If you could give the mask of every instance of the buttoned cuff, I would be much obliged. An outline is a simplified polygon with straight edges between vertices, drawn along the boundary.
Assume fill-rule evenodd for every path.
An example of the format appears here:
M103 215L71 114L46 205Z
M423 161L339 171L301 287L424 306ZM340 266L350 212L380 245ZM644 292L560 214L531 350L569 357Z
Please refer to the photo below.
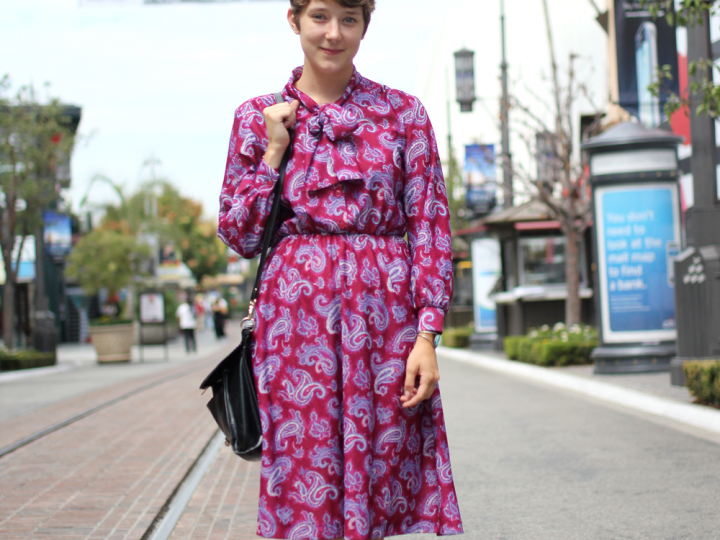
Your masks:
M420 309L418 316L418 331L427 331L437 333L442 333L444 325L445 312L436 307L425 307Z

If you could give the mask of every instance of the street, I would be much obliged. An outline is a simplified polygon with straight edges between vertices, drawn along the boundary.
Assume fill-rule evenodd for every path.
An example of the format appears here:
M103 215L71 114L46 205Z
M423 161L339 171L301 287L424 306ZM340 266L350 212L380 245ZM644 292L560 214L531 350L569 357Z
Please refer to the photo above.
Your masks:
M716 507L716 488L720 479L720 436L693 428L686 428L570 393L441 357L441 382L454 474L467 538L508 540L541 539L717 539L720 520ZM101 389L106 399L136 389L136 393L18 449L0 458L0 538L149 538L164 507L215 431L196 384L223 351L214 351L200 359L165 371L157 385L137 392L151 380L144 376ZM243 540L254 538L260 464L243 462L223 446L214 458L175 527L172 539L219 538ZM0 423L3 445L26 434L21 428L23 418L38 423L45 412L62 411L66 416L80 411L80 395ZM41 384L42 376L23 380L24 385Z

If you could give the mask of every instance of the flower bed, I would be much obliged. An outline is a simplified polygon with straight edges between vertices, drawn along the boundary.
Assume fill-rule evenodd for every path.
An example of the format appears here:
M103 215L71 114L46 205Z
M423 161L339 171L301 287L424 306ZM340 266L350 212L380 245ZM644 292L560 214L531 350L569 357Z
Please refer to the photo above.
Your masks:
M32 349L25 349L16 351L6 351L0 350L0 371L10 371L52 366L56 364L56 356L54 352L39 352Z
M576 325L568 328L561 322L551 328L546 325L538 329L533 329L525 336L509 336L504 339L504 347L506 355L510 359L543 366L562 366L592 363L590 355L598 343L597 331L593 327Z

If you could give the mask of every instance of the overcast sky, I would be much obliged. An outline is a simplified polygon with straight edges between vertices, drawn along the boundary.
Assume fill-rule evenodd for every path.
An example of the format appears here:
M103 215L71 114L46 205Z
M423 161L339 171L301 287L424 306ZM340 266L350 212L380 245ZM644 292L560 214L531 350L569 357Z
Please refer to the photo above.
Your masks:
M141 165L153 154L160 162L157 174L173 181L184 194L202 201L208 217L216 214L234 108L250 97L280 90L303 57L299 42L286 23L287 0L265 0L211 4L141 5L135 0L97 0L81 7L78 0L3 0L0 30L0 75L8 73L14 85L51 82L51 94L83 108L80 133L93 136L74 153L71 195L75 210L93 175L101 172L131 189L151 173ZM430 112L443 158L447 155L446 70L453 76L453 52L464 46L475 51L477 102L473 113L460 114L451 79L452 127L456 155L463 160L463 145L473 142L500 143L496 123L498 114L500 47L499 0L377 0L377 9L355 64L363 76L418 96ZM513 90L542 114L543 106L533 100L526 88L548 98L549 56L541 0L506 0L507 52ZM594 19L596 14L589 0L548 0L559 63L564 68L570 51L581 55L578 72L591 88L600 107L606 103L606 35ZM113 193L98 186L89 197L94 201L110 200ZM517 159L528 160L518 140L512 140ZM579 102L576 114L592 111L589 104Z

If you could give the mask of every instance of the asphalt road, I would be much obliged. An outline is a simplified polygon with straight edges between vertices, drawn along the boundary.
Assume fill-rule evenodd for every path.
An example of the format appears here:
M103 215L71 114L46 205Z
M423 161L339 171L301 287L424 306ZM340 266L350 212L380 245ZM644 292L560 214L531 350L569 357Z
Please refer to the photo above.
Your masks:
M598 540L655 539L720 539L720 492L720 445L706 437L578 396L441 358L441 386L451 451L451 460L466 533L462 538L493 540L591 539ZM412 535L404 538L420 539L428 536Z

